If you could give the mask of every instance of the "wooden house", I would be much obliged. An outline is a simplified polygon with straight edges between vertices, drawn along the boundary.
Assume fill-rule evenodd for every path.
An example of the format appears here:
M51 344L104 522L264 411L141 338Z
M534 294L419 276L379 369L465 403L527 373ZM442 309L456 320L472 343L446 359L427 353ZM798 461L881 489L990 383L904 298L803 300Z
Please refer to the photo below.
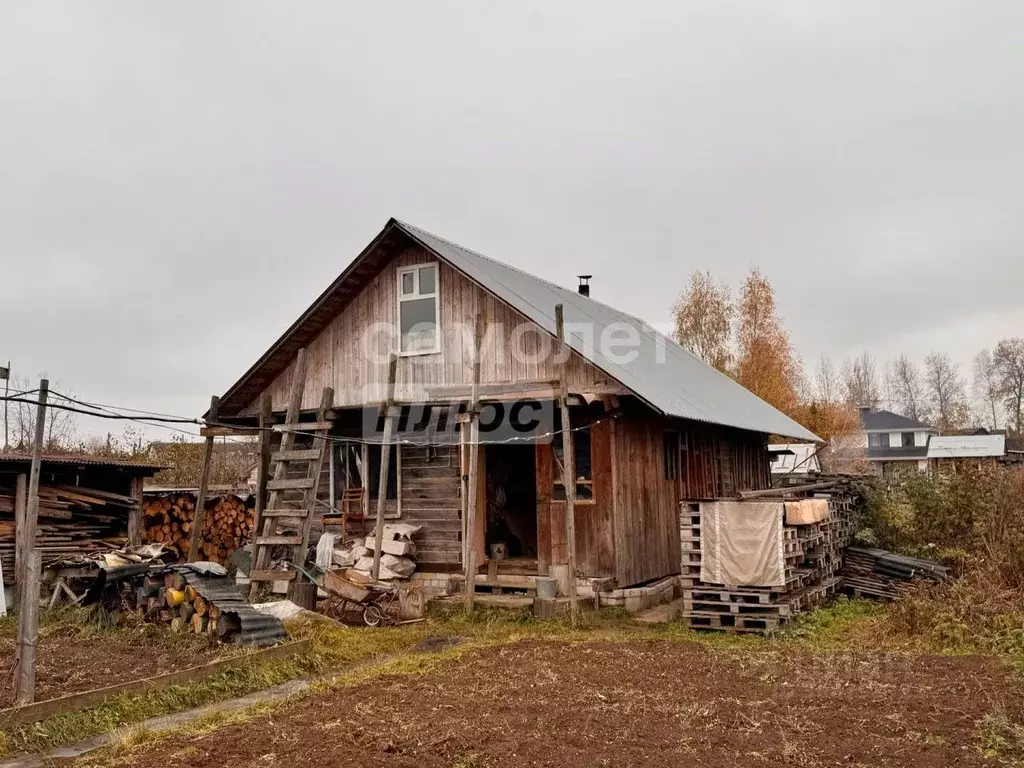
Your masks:
M354 501L367 521L373 519L381 489L380 407L390 402L401 418L432 422L418 436L410 429L390 452L384 516L423 526L416 539L419 571L449 573L461 571L469 554L466 529L475 529L474 556L484 574L564 575L567 557L560 409L554 407L565 388L576 468L575 543L577 578L614 580L622 588L680 573L680 502L725 497L770 485L768 435L817 440L813 434L636 318L589 297L588 291L565 289L393 218L301 317L218 400L217 421L241 426L256 424L263 404L265 423L282 420L290 397L299 398L300 416L332 439L314 507L330 512ZM443 440L431 413L468 413L475 391L482 407L527 401L549 406L537 429L518 438L481 439L475 472L471 472L465 434L456 429ZM556 305L564 317L563 345L556 335ZM329 406L316 417L326 387L334 391ZM389 396L390 353L396 354L393 394ZM476 504L467 503L470 476L476 477ZM481 338L478 373L474 374L476 339ZM474 525L467 526L467 510L476 507Z

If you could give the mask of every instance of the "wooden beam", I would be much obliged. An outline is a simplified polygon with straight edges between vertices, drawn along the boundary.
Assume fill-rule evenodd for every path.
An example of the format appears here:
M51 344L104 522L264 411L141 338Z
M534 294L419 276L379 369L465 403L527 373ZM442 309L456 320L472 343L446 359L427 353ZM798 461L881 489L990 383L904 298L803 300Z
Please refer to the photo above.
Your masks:
M477 562L476 557L476 529L478 510L478 473L480 433L479 428L479 413L480 397L479 393L480 375L485 320L483 313L478 313L476 317L474 338L471 399L469 411L471 418L469 425L463 425L463 429L468 428L469 445L468 454L468 475L466 482L468 497L467 503L465 577L465 601L467 614L473 611L475 595Z
M130 485L130 495L133 499L134 503L129 512L128 525L128 546L142 546L143 530L142 522L143 516L143 497L144 479L140 477L132 477Z
M741 500L770 497L780 497L797 493L829 489L837 485L839 481L833 480L786 487L779 487L759 490L747 491L741 491L737 494Z
M559 402L561 421L561 435L563 450L563 482L566 496L565 513L565 525L568 578L568 588L572 621L577 622L579 612L576 583L575 503L576 499L576 476L573 435L571 429L567 384L567 360L569 351L564 336L563 306L559 303L555 308L556 334L559 346L556 361L561 387Z
M265 391L260 395L259 408L259 456L257 470L254 518L252 530L254 535L261 531L261 525L266 508L267 500L267 488L273 435L270 431L272 416L272 406L270 394ZM252 552L253 560L256 552Z
M251 428L227 426L217 425L219 426L207 426L201 427L200 432L201 436L210 438L215 437L252 437L255 431ZM210 420L214 418L211 411Z
M374 583L378 582L383 534L384 514L387 491L387 485L390 456L390 443L392 439L394 423L394 417L391 406L395 392L397 372L397 355L392 353L389 360L387 394L384 410L384 429L381 447L381 459L375 527L375 541L372 570L372 578Z
M15 606L19 601L21 586L24 581L24 575L25 559L28 549L23 542L26 530L28 483L28 475L21 473L16 476L15 493L15 530L16 534L15 563Z
M295 364L287 408L286 421L293 423L298 421L305 383L306 365L306 348L300 348L296 354ZM257 547L254 543L249 595L250 600L254 600L258 594L260 581L251 577L254 573L267 571L270 558L270 549L266 547ZM270 536L274 518L265 518L261 520L262 529L253 529L253 540L258 536ZM294 444L295 436L293 432L285 431L282 436L279 450L290 450ZM273 477L274 481L283 480L287 471L285 463L280 462L275 465ZM279 508L280 491L271 491L267 502L268 508Z
M24 582L20 596L15 688L15 703L20 706L33 703L35 694L36 652L38 640L38 619L41 566L41 555L39 549L33 549L26 556L24 577Z
M203 527L205 516L205 503L208 488L214 442L214 436L207 436L205 440L203 464L196 501L195 514L192 524L188 555L188 562L194 562L197 558L199 546L203 533ZM208 421L216 421L219 408L219 397L212 395L210 405Z

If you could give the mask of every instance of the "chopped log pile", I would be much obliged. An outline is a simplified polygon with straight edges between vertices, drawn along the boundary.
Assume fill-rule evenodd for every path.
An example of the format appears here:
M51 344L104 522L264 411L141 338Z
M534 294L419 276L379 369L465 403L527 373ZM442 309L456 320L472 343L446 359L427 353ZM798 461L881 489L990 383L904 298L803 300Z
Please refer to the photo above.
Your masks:
M693 503L684 505L681 520L682 556L683 618L693 628L716 629L740 632L762 632L774 629L798 615L821 605L839 589L843 550L850 544L855 527L855 517L860 495L850 486L839 484L827 494L828 516L819 522L797 525L784 524L782 531L785 566L785 586L741 586L701 582L701 504Z
M224 564L234 551L243 546L250 540L254 522L255 504L253 498L243 499L233 495L224 495L207 500L199 557L203 560ZM145 496L143 507L143 541L147 543L161 543L177 552L182 559L187 556L196 508L196 495L189 493L165 493Z
M940 581L948 579L950 570L932 561L893 554L884 550L866 547L850 546L846 551L842 572L843 586L851 595L884 600L894 600L900 597L917 581Z
M128 516L135 503L131 497L109 492L67 485L41 485L39 489L39 512L36 546L42 553L43 568L66 558L104 552L122 547L126 543ZM0 486L0 557L4 584L13 584L15 575L15 491L13 486Z

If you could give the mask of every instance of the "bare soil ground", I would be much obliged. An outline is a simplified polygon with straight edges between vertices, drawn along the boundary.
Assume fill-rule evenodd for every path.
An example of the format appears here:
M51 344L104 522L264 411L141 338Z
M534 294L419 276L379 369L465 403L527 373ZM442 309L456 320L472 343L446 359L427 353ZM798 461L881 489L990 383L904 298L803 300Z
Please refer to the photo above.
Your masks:
M203 638L159 638L140 634L136 636L128 632L117 632L89 635L69 627L41 635L37 649L36 702L93 689L154 676L202 664L227 655L231 648L213 646ZM13 675L17 642L11 637L0 637L0 707L13 706Z
M721 650L688 643L653 640L623 644L526 642L471 652L427 674L389 677L304 698L249 722L149 744L121 765L257 766L407 766L416 768L502 766L837 766L992 766L980 753L980 724L986 716L1001 712L1019 719L1022 692L1001 663L991 658L891 654Z

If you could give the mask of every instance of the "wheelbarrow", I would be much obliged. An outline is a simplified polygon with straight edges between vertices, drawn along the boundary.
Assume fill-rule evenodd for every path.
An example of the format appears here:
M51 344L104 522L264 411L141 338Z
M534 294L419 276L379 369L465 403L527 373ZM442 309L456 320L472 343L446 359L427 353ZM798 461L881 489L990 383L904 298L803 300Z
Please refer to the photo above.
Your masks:
M321 609L324 614L341 621L346 613L359 613L365 625L373 627L394 625L398 623L398 612L397 608L398 592L395 587L379 584L361 583L346 575L345 571L337 570L319 571L316 577L302 569L302 573L327 593L326 603Z

